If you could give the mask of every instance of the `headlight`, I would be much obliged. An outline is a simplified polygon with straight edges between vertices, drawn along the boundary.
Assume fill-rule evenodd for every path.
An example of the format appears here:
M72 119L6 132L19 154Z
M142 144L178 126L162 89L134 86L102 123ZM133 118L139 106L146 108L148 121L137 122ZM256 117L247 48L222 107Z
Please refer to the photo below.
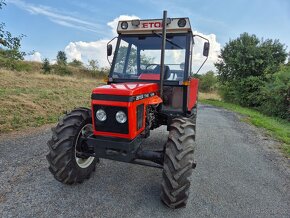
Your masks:
M121 28L123 29L127 29L128 27L128 22L124 21L121 23Z
M186 20L183 18L182 18L178 20L178 26L181 27L185 27L186 23Z
M127 117L125 113L122 111L118 111L116 114L116 118L117 122L118 122L122 124L126 122L127 121Z
M107 118L106 113L103 109L99 109L96 113L96 116L99 121L105 121Z

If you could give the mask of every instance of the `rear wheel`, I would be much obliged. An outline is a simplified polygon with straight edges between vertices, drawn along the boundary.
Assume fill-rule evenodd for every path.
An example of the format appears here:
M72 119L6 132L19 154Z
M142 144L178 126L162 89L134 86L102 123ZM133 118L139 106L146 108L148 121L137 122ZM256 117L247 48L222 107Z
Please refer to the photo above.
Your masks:
M91 174L95 169L95 166L98 159L94 157L81 155L85 153L90 153L83 139L92 134L93 129L92 125L92 121L91 110L86 108L77 108L67 114L61 119L56 127L52 129L52 138L48 142L49 152L47 156L46 156L49 163L49 169L56 179L61 182L65 184L71 184L80 183L89 178Z
M176 208L185 207L186 205L189 194L190 182L190 177L192 173L192 169L194 165L193 159L193 155L195 147L195 123L193 119L185 118L175 118L170 126L170 130L167 143L165 149L163 171L163 177L161 193L161 199L168 207L172 208Z

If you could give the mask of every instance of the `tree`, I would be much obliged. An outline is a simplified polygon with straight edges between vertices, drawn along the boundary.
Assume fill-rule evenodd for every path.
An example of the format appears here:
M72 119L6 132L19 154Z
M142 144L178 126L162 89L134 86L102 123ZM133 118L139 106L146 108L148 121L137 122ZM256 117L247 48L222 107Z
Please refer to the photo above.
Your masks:
M8 59L8 61L7 63L12 66L13 64L12 62L15 60L23 60L24 58L25 52L21 52L20 49L21 45L21 41L24 36L25 35L16 36L18 37L12 36L12 34L10 32L5 30L5 23L1 22L3 23L0 23L0 57L2 57ZM0 0L0 10L6 4L4 0Z
M50 63L48 59L46 57L43 61L42 70L43 68L44 73L50 73L51 69Z
M263 112L268 115L282 117L280 118L288 119L290 122L290 66L286 65L281 67L281 70L272 75L271 74L271 79L262 87L261 94L264 100L262 102L260 109Z
M238 80L250 76L259 76L263 78L267 73L273 73L279 69L279 65L283 63L287 56L285 46L277 40L267 39L263 41L259 40L255 35L250 35L247 33L243 33L238 38L234 40L230 40L221 51L220 60L215 65L218 71L220 81L222 82Z
M247 33L243 33L237 39L229 41L221 51L220 60L215 65L218 71L218 76L220 83L220 93L225 100L240 104L244 106L256 107L257 108L261 106L263 100L262 93L262 89L274 73L279 70L280 67L284 62L287 56L285 46L277 40L268 39L264 40L260 40L254 35L250 35Z
M83 62L80 61L76 59L73 60L73 61L68 64L75 67L82 67L83 66Z
M200 75L199 80L200 78L200 90L205 92L209 92L213 91L216 87L217 83L217 78L213 71L208 71L206 74Z
M67 59L66 55L64 51L58 51L57 56L57 64L60 65L66 65L67 63Z
M99 69L99 64L97 60L92 59L88 61L90 69L93 71L97 71L98 67Z

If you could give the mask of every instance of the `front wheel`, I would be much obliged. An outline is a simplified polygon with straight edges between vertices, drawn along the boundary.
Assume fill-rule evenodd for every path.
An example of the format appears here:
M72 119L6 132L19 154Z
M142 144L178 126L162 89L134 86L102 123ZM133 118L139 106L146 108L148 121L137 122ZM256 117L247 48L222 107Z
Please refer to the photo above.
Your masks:
M92 134L93 129L92 125L92 121L91 110L86 108L77 108L67 114L61 119L56 127L52 129L52 138L48 142L49 152L46 157L49 163L49 170L57 180L65 184L71 184L80 183L89 178L91 174L95 169L95 166L98 161L96 157L81 155L84 153L90 153L83 139Z
M193 160L193 155L195 147L195 123L192 119L186 118L175 118L170 126L170 130L167 143L165 149L163 171L163 177L161 193L161 199L168 207L172 208L176 208L185 207L186 205L189 194L190 182L190 177L192 173L192 168L195 166Z

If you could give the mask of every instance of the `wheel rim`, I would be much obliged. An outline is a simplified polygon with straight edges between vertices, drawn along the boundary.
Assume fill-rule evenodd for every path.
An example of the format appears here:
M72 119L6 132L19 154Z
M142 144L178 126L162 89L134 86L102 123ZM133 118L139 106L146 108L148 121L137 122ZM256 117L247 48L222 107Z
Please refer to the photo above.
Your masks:
M81 168L85 168L89 167L92 163L94 161L95 157L83 158L81 158L77 157L76 152L77 154L78 148L77 150L78 146L79 138L82 136L86 137L90 135L93 131L93 127L92 124L86 124L80 131L76 140L75 147L75 158L77 165Z

